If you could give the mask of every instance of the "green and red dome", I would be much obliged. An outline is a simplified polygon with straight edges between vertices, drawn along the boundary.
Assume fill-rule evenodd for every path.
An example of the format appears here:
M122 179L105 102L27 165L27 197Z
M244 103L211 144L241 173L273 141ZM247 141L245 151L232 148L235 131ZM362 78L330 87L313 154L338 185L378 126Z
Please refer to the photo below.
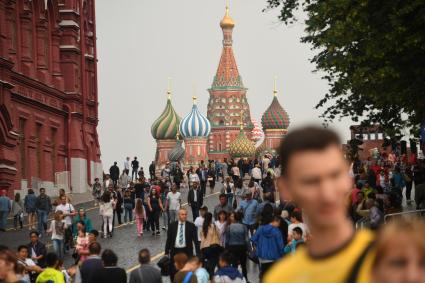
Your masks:
M154 139L159 140L172 139L176 139L176 137L181 119L175 111L171 103L171 99L168 97L166 106L164 110L160 116L154 122L151 127L151 133Z
M261 121L263 128L263 130L272 129L286 129L288 128L290 123L290 119L287 113L280 104L276 96L274 96L274 97L271 104L268 108L264 113L262 117Z

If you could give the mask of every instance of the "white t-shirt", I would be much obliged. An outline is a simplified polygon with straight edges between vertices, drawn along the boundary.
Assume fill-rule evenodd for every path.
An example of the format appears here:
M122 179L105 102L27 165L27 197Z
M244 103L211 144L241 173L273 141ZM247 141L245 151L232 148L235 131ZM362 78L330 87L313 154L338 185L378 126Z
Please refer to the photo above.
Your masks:
M216 226L218 230L221 244L223 247L225 244L225 236L226 222L222 223L220 221L216 220L214 223Z
M56 207L55 212L60 211L62 211L64 214L65 215L70 213L75 210L72 204L66 203L68 204L62 205L64 204L60 204ZM65 220L66 225L68 226L72 225L72 216L65 216L64 220Z
M233 175L238 176L240 176L240 171L238 167L235 166L233 167L232 168Z
M199 216L195 219L194 224L197 228L198 240L201 241L201 239L202 227L204 222L204 218L201 216Z
M200 181L199 178L198 174L194 173L190 173L189 176L189 181L192 182L198 182Z
M29 266L27 267L35 266L36 264L32 259L28 258L26 258L25 261L20 260L19 258L18 263L24 266ZM21 279L26 282L30 282L30 278L28 272L25 271L24 274Z
M181 193L180 192L172 193L174 192L169 192L167 195L168 204L169 210L179 210L180 208L181 197Z

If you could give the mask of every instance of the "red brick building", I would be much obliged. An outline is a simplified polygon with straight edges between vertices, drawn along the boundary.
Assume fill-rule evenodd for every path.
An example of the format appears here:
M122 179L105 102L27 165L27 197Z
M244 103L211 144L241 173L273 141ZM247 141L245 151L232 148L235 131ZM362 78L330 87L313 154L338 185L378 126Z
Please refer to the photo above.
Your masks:
M230 158L229 149L231 142L235 140L240 134L240 114L243 110L244 120L244 132L247 137L251 138L253 126L251 119L249 104L246 96L247 88L244 87L234 56L232 47L233 43L232 37L233 29L235 25L233 20L229 15L229 10L226 6L226 13L220 23L223 33L223 48L218 68L211 87L209 90L210 97L208 106L207 117L211 124L211 133L208 139L208 155L210 159L217 160L223 160L224 157Z
M359 125L350 126L351 139L358 139L363 141L363 143L360 147L359 155L360 159L365 160L369 157L371 157L372 150L376 149L380 152L384 152L388 153L392 151L390 146L383 148L382 146L384 142L385 136L382 129L377 125L372 126L364 128Z
M38 189L43 186L52 193L59 188L71 189L75 192L84 192L94 178L102 175L98 137L96 129L98 122L97 70L95 5L95 0L0 0L0 188L8 190L10 196L15 189L25 192L29 188Z

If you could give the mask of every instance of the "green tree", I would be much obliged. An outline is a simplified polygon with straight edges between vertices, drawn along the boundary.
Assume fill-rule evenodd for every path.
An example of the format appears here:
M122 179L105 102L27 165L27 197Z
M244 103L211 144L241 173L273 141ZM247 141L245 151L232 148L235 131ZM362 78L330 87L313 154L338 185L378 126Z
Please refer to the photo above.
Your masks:
M323 98L317 103L316 108L324 108L322 115L326 123L342 117L351 117L354 122L361 121L363 125L379 123L387 133L393 136L406 127L417 134L420 124L425 124L425 0L393 0L389 1L359 0L267 0L267 9L280 8L279 18L286 26L298 20L297 16L302 10L306 14L305 25L306 35L302 38L302 42L309 43L316 52L311 60L316 66L316 71L324 72L323 78L328 81L330 88Z

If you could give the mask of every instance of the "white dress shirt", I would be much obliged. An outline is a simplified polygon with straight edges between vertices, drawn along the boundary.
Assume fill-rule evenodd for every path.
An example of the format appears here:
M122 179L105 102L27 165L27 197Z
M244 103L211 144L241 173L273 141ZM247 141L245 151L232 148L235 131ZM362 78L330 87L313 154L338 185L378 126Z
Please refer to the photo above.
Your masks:
M194 194L194 202L197 202L197 189L195 189L193 190Z
M178 226L176 238L175 243L175 248L184 248L186 247L185 232L185 222L178 221ZM181 244L180 239L180 238L181 228L183 231L182 230L183 240Z

